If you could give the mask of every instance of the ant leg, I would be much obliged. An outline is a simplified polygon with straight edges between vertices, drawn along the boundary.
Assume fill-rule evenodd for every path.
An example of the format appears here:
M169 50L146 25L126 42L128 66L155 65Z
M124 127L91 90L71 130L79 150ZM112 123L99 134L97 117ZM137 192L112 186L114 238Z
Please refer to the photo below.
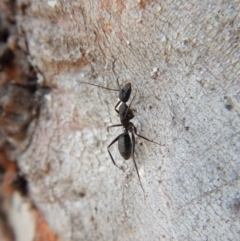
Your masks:
M109 128L114 127L118 127L123 125L121 124L115 124L117 125L112 125L107 127L107 131L109 131Z
M117 141L118 141L119 137L123 134L121 134L115 138L108 146L108 148L107 146L108 152L113 163L113 164L121 170L125 172L124 170L117 165L116 164L112 156L110 151L109 150L110 147Z
M119 115L119 110L117 110L117 108L121 101L119 100L114 109L115 109L115 110Z
M137 134L137 129L134 125L133 123L132 123L134 134L141 138L153 143L157 144L161 146L166 146L161 144L148 139L148 138L145 137L139 134Z
M145 194L141 181L138 169L135 159L134 155L135 151L135 137L133 133L132 134L132 145L133 143L132 148L132 155L136 171L137 171L138 178L142 189L144 194L144 198L145 196Z

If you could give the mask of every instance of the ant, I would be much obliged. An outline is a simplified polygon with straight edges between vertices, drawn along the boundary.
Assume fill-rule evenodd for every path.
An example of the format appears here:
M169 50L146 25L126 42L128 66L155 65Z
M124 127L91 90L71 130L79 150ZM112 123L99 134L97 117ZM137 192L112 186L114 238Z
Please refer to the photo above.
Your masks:
M117 124L107 127L107 131L110 128L123 126L124 130L124 132L115 138L107 147L109 155L114 165L120 169L120 170L125 171L117 165L109 149L114 143L118 141L118 148L121 155L125 160L128 160L132 156L135 167L142 190L144 191L141 181L138 168L135 159L134 155L135 153L135 135L150 142L157 144L162 146L162 145L156 142L152 141L145 137L137 133L137 129L134 125L130 120L134 118L134 116L133 112L130 107L132 102L136 96L136 92L129 105L129 106L125 103L129 100L131 93L131 83L129 83L125 84L123 88L120 87L119 82L117 77L117 81L119 88L120 89L113 89L85 82L80 81L82 83L99 87L100 88L106 89L108 90L119 91L119 100L115 106L115 110L119 115L121 124ZM117 108L121 102L121 104L118 110ZM131 133L131 137L130 138L129 132Z

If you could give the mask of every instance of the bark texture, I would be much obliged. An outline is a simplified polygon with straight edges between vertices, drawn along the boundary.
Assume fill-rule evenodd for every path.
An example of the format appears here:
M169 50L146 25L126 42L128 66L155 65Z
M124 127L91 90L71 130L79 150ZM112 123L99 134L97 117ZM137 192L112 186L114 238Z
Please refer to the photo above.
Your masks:
M18 16L19 27L26 33L30 55L31 63L44 77L44 84L53 90L44 97L37 126L30 146L17 160L29 182L30 192L35 204L42 212L45 218L60 240L66 241L107 240L132 241L141 240L238 240L240 230L240 195L239 191L240 149L240 85L239 81L240 69L240 46L239 42L240 30L240 1L216 1L212 0L200 1L165 1L131 0L111 1L107 0L95 1L55 1L24 0L17 2L23 13ZM111 149L116 162L125 169L126 173L122 172L113 165L107 151L107 146L116 136L122 132L122 128L114 128L107 132L106 126L120 123L113 106L117 103L117 92L106 90L78 83L84 81L117 89L117 77L121 84L131 82L133 86L133 94L137 91L132 107L135 111L134 123L140 133L150 139L165 145L161 147L138 138L136 146L136 159L146 196L142 192L132 160L123 161L118 152L116 143Z

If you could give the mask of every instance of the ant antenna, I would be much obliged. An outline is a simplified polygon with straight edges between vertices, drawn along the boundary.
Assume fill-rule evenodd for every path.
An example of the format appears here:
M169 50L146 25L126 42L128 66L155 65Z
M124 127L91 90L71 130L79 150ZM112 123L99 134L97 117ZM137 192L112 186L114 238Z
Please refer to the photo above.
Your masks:
M115 71L115 64L117 60L115 58L112 64L113 66L112 70L115 76L117 76L116 72ZM115 77L117 78L117 83L120 91L121 89L119 82L119 79L118 81L119 77Z
M118 78L119 80L119 77L117 77L117 83L120 91L121 88L119 82Z
M95 86L101 88L114 91L119 91L119 89L113 89L101 86L94 84L82 81L78 81L78 82L83 83L89 85Z

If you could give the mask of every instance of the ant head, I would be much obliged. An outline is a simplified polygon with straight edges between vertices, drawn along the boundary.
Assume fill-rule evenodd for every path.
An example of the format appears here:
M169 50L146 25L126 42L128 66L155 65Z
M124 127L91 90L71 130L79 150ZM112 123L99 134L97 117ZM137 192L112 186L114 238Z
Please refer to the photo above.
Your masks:
M122 102L126 103L129 99L131 94L131 83L127 83L119 92L119 98Z

